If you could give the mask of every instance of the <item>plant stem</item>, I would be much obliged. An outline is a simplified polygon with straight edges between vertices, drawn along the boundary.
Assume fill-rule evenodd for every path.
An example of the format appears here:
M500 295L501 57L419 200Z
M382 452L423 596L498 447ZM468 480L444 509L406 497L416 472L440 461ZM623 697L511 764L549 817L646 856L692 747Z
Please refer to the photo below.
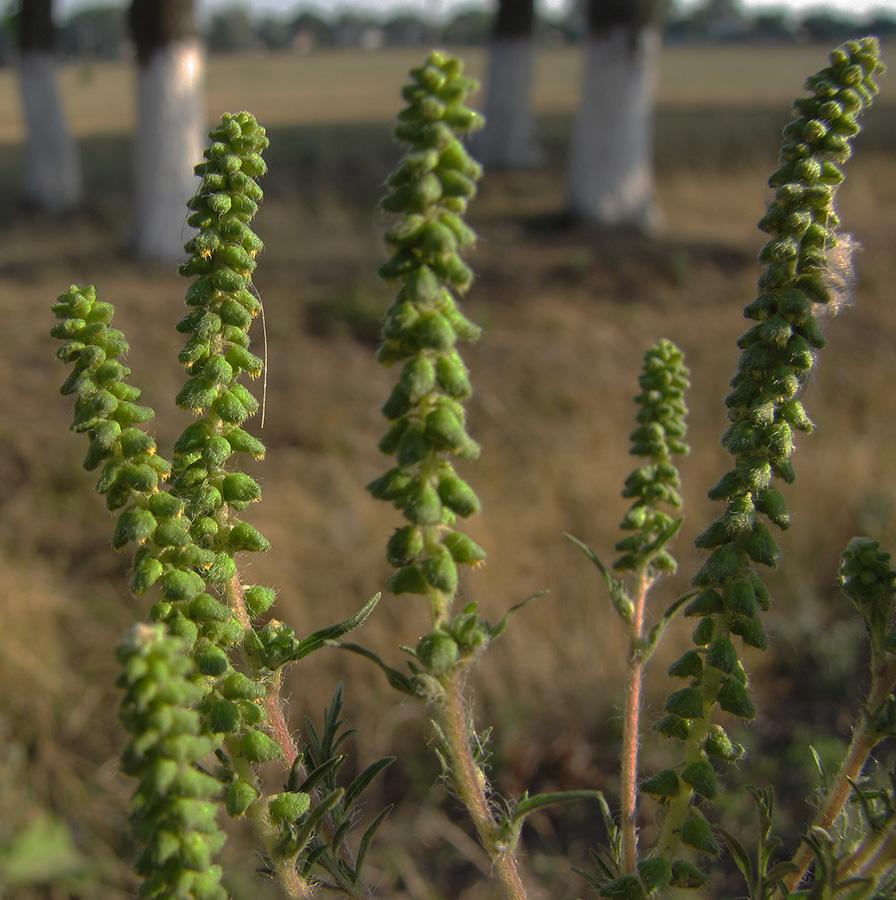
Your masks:
M621 776L621 799L622 853L625 872L633 875L637 867L638 845L637 823L638 807L638 767L643 677L645 660L642 647L644 619L647 595L652 583L645 566L639 573L637 594L634 605L634 613L630 625L628 676L623 724L623 736Z
M471 747L471 729L463 694L463 673L455 668L441 680L445 694L440 704L455 790L466 807L476 828L477 833L501 881L508 900L526 900L527 894L520 876L515 855L515 848L502 839L501 830L488 803L486 778L474 758Z
M836 821L848 799L872 751L883 737L875 727L873 719L875 711L885 702L896 686L896 664L877 666L873 674L872 684L859 722L854 730L851 743L834 782L818 811L809 829L819 827L826 830ZM803 842L793 859L797 869L783 881L787 892L795 891L805 876L812 862L813 854L811 847Z
M712 715L722 680L722 674L715 668L706 666L701 689L703 697L703 716L699 719L691 720L690 731L684 745L683 762L685 766L704 758L702 747L708 735L712 721ZM669 804L663 824L661 833L656 845L658 854L671 860L677 852L680 842L681 831L689 814L694 791L682 785L683 789Z
M274 869L277 880L285 896L293 900L305 900L313 896L313 888L298 874L293 857L284 858L272 850L278 831L271 821L265 796L262 792L259 797L250 805L245 814L253 824L257 833L264 843L270 863ZM258 780L252 764L242 756L236 742L228 739L227 743L232 766L235 774L242 780L249 784L257 785Z

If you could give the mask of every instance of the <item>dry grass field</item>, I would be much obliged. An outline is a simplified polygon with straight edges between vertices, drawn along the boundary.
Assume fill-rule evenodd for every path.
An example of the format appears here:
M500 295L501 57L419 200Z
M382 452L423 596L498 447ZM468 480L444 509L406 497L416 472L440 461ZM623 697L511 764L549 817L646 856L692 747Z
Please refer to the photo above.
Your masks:
M495 725L492 774L504 792L583 786L615 790L616 705L623 666L620 634L593 567L561 535L571 531L609 560L626 503L618 494L632 464L627 445L642 354L655 339L668 336L685 350L692 373L690 455L682 464L686 521L676 544L682 574L661 585L652 601L655 616L686 588L697 557L690 544L714 513L705 492L727 468L718 438L725 426L724 396L736 362L742 308L754 298L762 216L779 136L804 77L824 64L826 48L667 50L663 60L657 121L657 174L665 230L655 237L600 232L565 221L563 171L581 60L573 49L541 54L535 99L547 165L526 174L487 173L470 218L481 239L470 260L479 277L464 307L488 332L466 355L475 387L470 427L484 454L464 471L484 503L469 531L489 552L488 565L463 584L463 600L477 600L490 619L538 589L551 592L520 613L477 672L478 714ZM109 550L111 522L81 465L85 442L65 431L71 413L49 331L51 302L73 282L95 283L131 340L134 380L157 411L156 438L167 447L186 422L170 402L181 382L175 331L186 283L170 269L136 265L128 255L131 72L122 65L65 70L64 93L82 152L89 202L66 221L46 221L21 206L18 196L22 149L14 73L0 70L0 317L0 832L0 876L10 900L115 900L128 896L124 782L118 774L113 649L144 608L127 593L127 561ZM267 321L266 460L256 468L266 495L250 517L274 545L252 568L251 579L279 587L278 616L305 633L350 614L385 583L385 540L398 522L391 509L368 498L363 486L385 469L375 445L385 426L379 412L392 377L373 360L379 318L391 299L375 276L384 218L376 208L383 180L398 159L389 128L405 73L423 54L395 52L210 60L207 112L249 108L270 130L266 200L255 226L266 245L256 276ZM805 401L818 431L798 444L796 483L786 492L795 523L783 539L783 564L772 577L774 649L751 659L761 720L746 737L755 749L737 778L781 784L784 835L797 826L789 801L801 801L812 788L807 735L824 755L844 741L861 683L862 637L835 585L838 553L859 532L896 544L896 106L890 77L861 137L839 200L843 226L862 244L854 300L828 327L829 343ZM337 682L344 680L358 766L396 750L401 756L378 790L396 809L375 854L384 898L482 900L493 895L482 877L485 862L460 821L439 819L438 808L454 809L439 790L422 707L393 697L379 674L335 651L322 651L295 668L290 687L297 730L306 714L318 719ZM585 889L560 855L580 860L601 832L590 808L532 819L526 861L547 900L575 896ZM413 644L426 624L426 610L412 598L387 596L357 637L397 665L400 644ZM9 873L19 833L53 832L56 850L44 871ZM650 708L657 712L668 689L664 668L690 631L681 623L651 668ZM260 896L250 856L230 887L236 900ZM735 882L716 887L718 898L738 896ZM664 749L648 738L648 767ZM481 54L469 53L470 70L482 71Z

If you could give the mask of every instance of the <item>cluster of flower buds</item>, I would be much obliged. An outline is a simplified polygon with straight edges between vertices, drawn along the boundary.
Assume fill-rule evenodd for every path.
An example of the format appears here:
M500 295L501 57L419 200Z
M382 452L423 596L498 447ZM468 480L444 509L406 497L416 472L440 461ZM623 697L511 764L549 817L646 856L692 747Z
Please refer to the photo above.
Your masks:
M461 218L475 190L481 167L471 159L458 137L480 126L481 118L463 104L476 83L463 75L460 61L433 52L424 66L411 71L412 82L403 92L408 105L400 115L395 135L411 148L388 181L390 191L381 206L402 218L386 232L385 241L392 255L379 271L382 278L400 285L395 302L385 315L378 358L383 365L403 364L399 379L382 411L391 424L379 448L396 459L396 466L367 487L375 497L392 502L411 523L396 531L388 545L388 559L398 570L388 584L393 593L418 593L430 596L438 620L445 615L458 583L458 565L477 564L486 553L468 537L452 529L457 516L466 517L478 511L480 502L468 484L455 473L450 457L473 459L480 449L467 432L464 401L472 394L467 369L456 349L458 340L476 340L481 330L459 311L455 297L468 289L473 275L458 253L473 243L476 236Z
M671 665L670 674L689 683L669 696L655 730L684 742L684 765L663 770L642 783L641 789L670 805L658 855L673 860L679 842L709 855L719 852L705 821L691 804L694 799L713 800L718 789L714 760L734 761L744 753L711 718L715 707L742 719L755 718L747 677L732 637L739 637L743 644L764 649L768 642L759 614L769 608L770 597L753 566L776 566L779 550L767 523L786 529L790 518L774 480L793 481L794 432L813 429L798 396L824 343L817 317L838 303L838 243L834 196L842 177L839 166L850 156L850 143L859 130L857 119L878 91L873 78L882 68L874 38L847 43L831 54L831 65L806 82L813 95L796 101L793 119L785 130L779 169L770 178L776 195L759 226L772 236L762 251L758 298L745 309L745 316L757 322L737 342L743 353L726 402L731 424L722 441L736 464L710 491L709 498L727 503L727 510L697 538L696 546L712 551L692 581L698 592L685 608L685 615L697 619L692 648Z
M131 803L131 824L142 849L134 869L144 877L138 896L144 900L226 900L227 894L220 883L222 869L211 861L226 839L215 820L222 786L218 780L194 764L215 749L215 739L205 732L196 706L203 694L186 641L167 633L162 625L137 625L118 652L123 671L118 683L125 692L119 716L132 738L122 756L122 770L140 781Z
M250 114L227 115L212 133L210 146L196 172L203 177L188 222L199 230L186 247L191 257L181 270L184 275L198 275L186 294L190 310L177 327L189 337L179 358L190 375L176 402L199 416L176 441L173 465L159 456L154 439L135 425L151 420L153 411L136 403L141 392L125 381L131 372L119 359L129 350L123 335L110 326L114 307L96 300L96 289L72 287L53 307L60 320L51 333L66 341L57 356L75 366L62 391L76 396L73 430L88 433L87 469L103 466L97 487L111 509L121 509L112 542L117 550L136 544L132 588L139 595L160 588L149 619L164 624L166 637L146 644L157 655L174 640L184 642L195 677L168 705L185 704L173 719L200 723L204 738L185 745L197 752L180 760L196 762L209 751L210 735L250 764L278 757L282 749L264 731L263 687L233 667L229 651L249 639L256 656L270 659L263 637L245 626L249 618L263 614L273 603L275 592L262 586L239 586L234 556L240 551L265 551L270 544L256 529L233 514L261 496L257 481L226 465L236 451L263 458L265 446L240 427L259 404L238 380L243 373L259 376L264 363L249 351L248 329L261 304L250 291L254 259L263 245L248 226L262 196L255 179L266 169L260 155L268 140ZM137 824L136 834L146 848L145 889L151 897L160 877L167 883L174 874L161 864L151 824ZM221 795L223 779L228 785L227 809L240 815L259 792L222 769L222 779L214 781ZM128 661L138 652L132 641L122 653ZM161 825L164 841L171 828Z
M883 665L892 665L896 655L896 575L891 566L891 558L889 553L881 549L880 543L867 538L854 538L843 552L839 574L839 582L842 590L862 615L871 644L873 670Z
M806 82L813 95L796 101L793 119L786 129L780 167L769 180L777 193L759 227L772 235L759 257L764 266L759 282L759 297L745 309L745 315L758 322L739 339L742 355L727 403L731 424L722 441L737 463L710 492L710 498L728 503L728 510L698 538L697 545L713 551L693 582L702 591L687 612L702 619L697 638L707 647L713 639L713 620L725 620L722 629L739 636L747 644L764 649L767 641L759 616L769 599L750 569L752 564L776 566L779 551L765 520L782 529L790 522L783 498L773 483L777 477L788 484L794 476L791 460L795 431L810 432L813 427L798 396L814 364L816 351L824 345L817 316L838 299L831 275L838 246L837 219L833 206L835 191L843 176L839 167L851 153L851 142L860 129L857 120L878 90L873 78L881 68L875 39L847 43L832 54L831 65Z
M627 477L622 495L635 501L619 527L633 533L616 544L616 550L624 554L613 566L618 570L634 571L648 565L651 574L676 570L676 561L664 547L665 538L676 523L662 507L681 508L682 500L679 493L680 477L672 457L690 452L683 439L687 431L684 393L690 386L688 370L683 362L683 353L669 340L661 340L647 351L639 381L641 393L635 398L640 407L637 417L639 426L631 435L631 454L650 460Z

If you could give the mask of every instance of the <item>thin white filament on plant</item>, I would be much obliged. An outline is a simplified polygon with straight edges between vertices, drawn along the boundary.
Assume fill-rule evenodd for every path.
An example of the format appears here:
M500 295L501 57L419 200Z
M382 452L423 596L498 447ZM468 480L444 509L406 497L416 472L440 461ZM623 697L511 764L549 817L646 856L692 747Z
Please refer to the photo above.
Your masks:
M823 315L833 317L845 306L851 305L854 299L854 291L857 280L854 263L855 254L861 249L861 244L848 234L838 234L835 246L826 251L827 265L823 276L825 285L831 293L831 298L821 311Z
M262 385L262 394L260 428L263 429L265 424L266 401L268 366L268 344L264 306L259 291L253 282L252 289L260 305L262 330L263 334L263 362Z

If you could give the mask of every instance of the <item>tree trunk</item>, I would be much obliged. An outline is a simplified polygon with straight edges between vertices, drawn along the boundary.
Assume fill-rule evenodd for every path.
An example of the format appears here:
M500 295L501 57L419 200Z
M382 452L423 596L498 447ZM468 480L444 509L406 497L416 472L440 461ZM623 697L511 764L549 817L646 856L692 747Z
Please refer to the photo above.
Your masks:
M135 143L135 201L134 240L137 256L144 260L177 261L185 257L183 246L192 233L185 223L187 215L186 203L195 192L196 184L193 168L201 159L204 140L204 119L202 111L202 89L204 70L203 46L196 34L192 0L133 0L130 11L130 21L137 51L137 109Z
M527 168L540 164L541 154L535 140L531 100L535 50L533 36L534 14L533 0L499 0L498 12L488 49L484 111L487 125L474 144L474 153L481 162L494 168L515 169Z
M55 38L51 0L23 0L20 21L20 84L26 135L24 190L27 199L43 211L53 214L60 214L74 207L81 200L81 176L77 148L67 124L58 90L56 64L54 53Z
M648 231L656 227L659 219L654 197L653 148L654 85L660 45L659 29L654 22L654 3L622 0L591 0L589 32L585 45L585 68L582 98L574 128L569 171L569 202L572 213L583 219L606 225L626 224Z

